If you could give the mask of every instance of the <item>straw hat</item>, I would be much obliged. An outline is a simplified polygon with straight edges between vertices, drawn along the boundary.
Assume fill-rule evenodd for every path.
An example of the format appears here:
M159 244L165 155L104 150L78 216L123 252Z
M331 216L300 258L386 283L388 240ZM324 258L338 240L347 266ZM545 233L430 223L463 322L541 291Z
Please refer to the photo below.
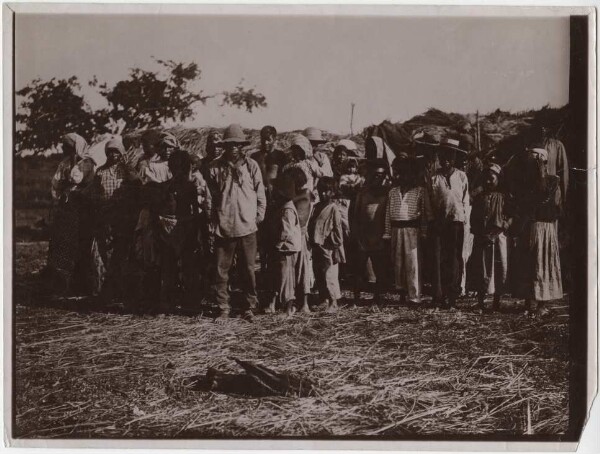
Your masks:
M323 144L327 142L327 140L323 138L321 130L315 127L308 127L303 131L303 135L314 145Z
M244 145L250 144L250 141L247 140L245 135L241 126L237 124L232 124L226 128L223 135L223 139L219 143L234 143Z
M542 148L529 148L531 149L527 150L535 156L542 159L544 161L548 161L548 154L546 150Z
M336 147L343 147L347 149L349 151L353 152L357 151L358 147L357 147L356 143L351 140L347 139L342 139L337 143Z

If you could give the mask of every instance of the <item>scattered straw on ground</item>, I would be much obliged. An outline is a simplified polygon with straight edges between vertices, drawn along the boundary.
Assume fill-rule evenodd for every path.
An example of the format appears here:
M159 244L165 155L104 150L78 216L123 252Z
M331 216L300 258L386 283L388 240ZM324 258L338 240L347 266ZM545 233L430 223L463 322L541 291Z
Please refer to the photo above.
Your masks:
M178 316L150 317L21 305L16 301L15 435L23 437L110 437L121 438L186 437L371 436L404 437L428 435L559 434L568 430L568 318L563 307L554 306L550 319L531 321L516 313L477 315L466 310L454 313L433 313L401 307L344 309L333 315L296 316L288 320L273 316L259 316L254 324L236 319L221 327L209 319ZM205 373L210 366L231 373L242 372L230 357L251 361L276 370L303 374L318 384L319 395L305 398L279 397L256 398L191 391L184 387L185 378Z

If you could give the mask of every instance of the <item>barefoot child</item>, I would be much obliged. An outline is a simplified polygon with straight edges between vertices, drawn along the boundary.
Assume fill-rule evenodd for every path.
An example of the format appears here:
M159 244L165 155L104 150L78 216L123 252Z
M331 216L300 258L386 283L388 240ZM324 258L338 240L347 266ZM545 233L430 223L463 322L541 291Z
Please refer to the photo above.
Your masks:
M498 189L501 172L501 167L496 164L490 164L483 174L483 191L474 199L471 217L471 226L474 237L474 246L471 258L474 262L473 271L475 275L474 280L478 294L478 307L480 311L484 311L484 301L486 294L493 295L493 310L498 310L501 296L506 282L507 272L507 245L505 232L510 225L510 220L506 217L504 195Z
M391 252L394 265L394 281L396 289L401 291L402 302L408 301L412 304L420 303L422 286L421 239L425 236L427 223L432 218L428 195L424 187L417 186L416 175L413 159L408 157L405 153L400 153L393 163L393 170L395 178L395 186L391 189L387 200L384 239L391 239Z
M330 177L323 177L318 184L320 202L316 205L310 229L313 246L313 256L316 281L321 299L327 302L327 312L335 312L338 308L337 302L341 297L341 293L338 276L339 272L339 263L345 263L345 257L343 243L343 234L341 214L338 207L332 200L336 190L335 180Z
M295 182L288 173L277 180L272 194L273 198L273 203L277 205L276 214L272 217L276 224L269 232L273 235L274 249L270 252L272 255L269 267L272 271L268 274L272 280L273 292L271 303L265 311L267 313L275 313L277 300L281 302L286 311L288 316L294 313L294 301L296 297L296 269L300 252L302 248L302 231L298 214L293 201L295 196ZM307 183L305 179L301 186Z
M384 241L385 217L388 193L386 185L387 171L387 163L383 160L374 160L370 166L367 182L360 190L351 208L350 222L351 228L351 234L357 246L356 255L354 262L354 294L355 304L359 299L361 289L367 269L369 259L375 275L376 282L374 290L374 303L379 304L389 260L389 252Z

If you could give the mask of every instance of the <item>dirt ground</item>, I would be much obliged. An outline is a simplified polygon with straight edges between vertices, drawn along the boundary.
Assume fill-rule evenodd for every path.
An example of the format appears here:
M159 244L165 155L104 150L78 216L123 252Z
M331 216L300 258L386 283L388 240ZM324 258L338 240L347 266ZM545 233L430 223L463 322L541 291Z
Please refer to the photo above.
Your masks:
M479 315L470 310L471 299L460 302L458 312L440 312L397 306L394 295L387 295L387 304L377 309L367 300L372 296L365 293L363 304L356 308L344 307L338 314L297 315L289 319L261 314L252 324L236 318L223 328L207 317L138 315L111 312L85 300L48 301L34 296L36 273L44 265L47 242L25 242L16 244L16 271L14 307L15 348L14 373L14 436L32 438L65 437L81 438L266 437L355 437L362 436L406 438L477 435L513 436L565 433L568 423L568 300L554 303L549 318L534 320L524 317L517 301L505 299L501 313ZM258 397L198 391L189 386L190 378L204 375L210 366L229 373L241 373L233 358L251 361L279 371L289 371L315 381L318 391L313 397Z

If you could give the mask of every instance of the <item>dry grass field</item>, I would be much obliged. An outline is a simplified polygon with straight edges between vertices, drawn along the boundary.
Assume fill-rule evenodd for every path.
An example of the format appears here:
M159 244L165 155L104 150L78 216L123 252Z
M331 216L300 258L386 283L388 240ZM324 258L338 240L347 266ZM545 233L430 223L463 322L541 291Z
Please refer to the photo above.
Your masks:
M541 320L526 319L515 301L506 299L501 313L478 315L468 308L473 301L461 301L458 312L438 312L397 306L392 295L387 295L388 304L376 310L369 302L369 294L358 308L345 307L337 314L282 317L261 315L252 323L236 318L223 328L205 316L154 316L112 312L89 300L46 300L36 295L36 273L44 266L47 243L30 241L16 244L14 399L14 436L40 438L90 438L349 437L407 438L481 435L486 436L559 435L568 430L568 301L560 301L551 307L551 316ZM306 377L315 383L318 391L311 397L276 396L262 397L201 391L194 389L194 377L204 375L210 366L231 374L242 372L233 357Z

